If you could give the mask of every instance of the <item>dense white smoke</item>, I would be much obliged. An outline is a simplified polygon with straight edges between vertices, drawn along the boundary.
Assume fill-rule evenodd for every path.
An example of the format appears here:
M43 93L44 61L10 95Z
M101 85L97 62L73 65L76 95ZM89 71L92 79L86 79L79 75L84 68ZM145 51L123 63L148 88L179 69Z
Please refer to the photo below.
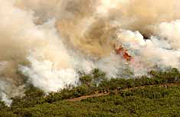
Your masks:
M0 0L0 18L1 16L0 25L0 98L9 105L11 102L10 97L19 96L23 96L23 89L26 84L29 83L47 92L60 90L64 88L68 85L77 85L79 77L78 75L78 71L82 71L88 74L93 68L98 68L107 73L108 77L129 77L131 76L124 72L128 70L135 74L131 77L136 76L140 76L145 74L152 69L158 68L163 69L169 67L180 68L180 15L179 11L180 5L180 0L158 0L155 2L151 0L68 0ZM123 46L133 58L131 61L128 61L116 53L116 49L120 46Z

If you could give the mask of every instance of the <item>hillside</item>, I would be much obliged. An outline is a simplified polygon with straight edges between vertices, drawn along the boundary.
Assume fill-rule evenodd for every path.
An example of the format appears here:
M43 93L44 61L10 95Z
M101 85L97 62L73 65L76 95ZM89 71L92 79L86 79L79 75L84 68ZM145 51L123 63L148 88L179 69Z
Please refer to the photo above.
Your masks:
M60 117L58 116L67 117L83 117L87 116L94 117L128 117L132 116L137 117L141 116L144 117L157 117L161 116L168 117L176 117L180 115L180 97L180 72L176 69L170 69L166 71L152 71L149 73L149 77L145 76L139 78L125 79L121 78L106 80L106 75L102 72L96 69L90 74L83 74L81 78L81 84L77 87L68 86L67 88L59 92L46 95L40 90L31 86L27 86L26 96L21 98L17 97L13 99L13 103L11 107L6 107L1 101L0 110L0 117ZM99 83L97 86L97 81Z

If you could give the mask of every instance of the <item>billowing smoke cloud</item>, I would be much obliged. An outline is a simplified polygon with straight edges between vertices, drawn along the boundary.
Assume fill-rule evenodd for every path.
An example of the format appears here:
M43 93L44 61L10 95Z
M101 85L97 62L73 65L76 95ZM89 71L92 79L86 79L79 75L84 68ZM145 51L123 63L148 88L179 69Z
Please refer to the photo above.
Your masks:
M123 72L129 70L135 74L131 77L143 75L152 69L164 69L168 67L172 67L179 68L180 49L180 14L179 12L180 4L179 0L158 0L155 2L151 0L68 0L0 0L1 3L0 8L0 61L0 98L9 105L11 102L10 97L18 96L22 96L24 87L27 83L31 84L47 92L56 91L63 89L68 85L78 85L78 71L82 71L88 74L93 68L98 68L107 73L109 77L129 77L131 76ZM122 46L132 58L131 60L124 59L124 57L116 51Z

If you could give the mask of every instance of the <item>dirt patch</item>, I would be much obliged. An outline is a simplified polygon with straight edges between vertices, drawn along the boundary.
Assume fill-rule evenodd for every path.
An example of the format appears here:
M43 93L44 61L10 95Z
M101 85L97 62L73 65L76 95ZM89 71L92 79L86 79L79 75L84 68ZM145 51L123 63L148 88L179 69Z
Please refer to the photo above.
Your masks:
M111 92L117 93L119 91L126 91L135 90L139 88L143 89L144 88L149 86L150 87L157 86L167 88L173 86L179 86L180 84L180 83L168 83L170 84L166 84L152 85L148 85L136 87L131 88L127 88L119 90L112 90ZM110 92L105 92L107 93L98 93L90 95L83 96L76 98L69 99L66 101L77 102L75 101L80 101L84 99L97 97L106 96L110 94Z

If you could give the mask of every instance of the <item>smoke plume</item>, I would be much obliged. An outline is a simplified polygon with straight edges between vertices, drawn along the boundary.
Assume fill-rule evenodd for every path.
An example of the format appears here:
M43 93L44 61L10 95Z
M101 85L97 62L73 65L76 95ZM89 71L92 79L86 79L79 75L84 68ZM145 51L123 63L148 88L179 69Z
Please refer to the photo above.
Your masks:
M134 73L132 77L144 75L149 71L153 69L165 69L169 67L180 68L180 15L179 11L180 5L180 0L156 0L156 2L149 0L65 0L0 0L1 3L0 8L0 69L0 98L8 104L9 106L11 102L10 98L16 96L23 96L24 88L26 84L31 84L47 92L56 91L63 89L68 85L78 85L79 79L78 71L82 71L89 74L93 68L98 68L106 73L110 77L131 77L124 72L128 69ZM118 54L122 47L124 52L123 55ZM131 59L127 59L126 57L131 57Z

